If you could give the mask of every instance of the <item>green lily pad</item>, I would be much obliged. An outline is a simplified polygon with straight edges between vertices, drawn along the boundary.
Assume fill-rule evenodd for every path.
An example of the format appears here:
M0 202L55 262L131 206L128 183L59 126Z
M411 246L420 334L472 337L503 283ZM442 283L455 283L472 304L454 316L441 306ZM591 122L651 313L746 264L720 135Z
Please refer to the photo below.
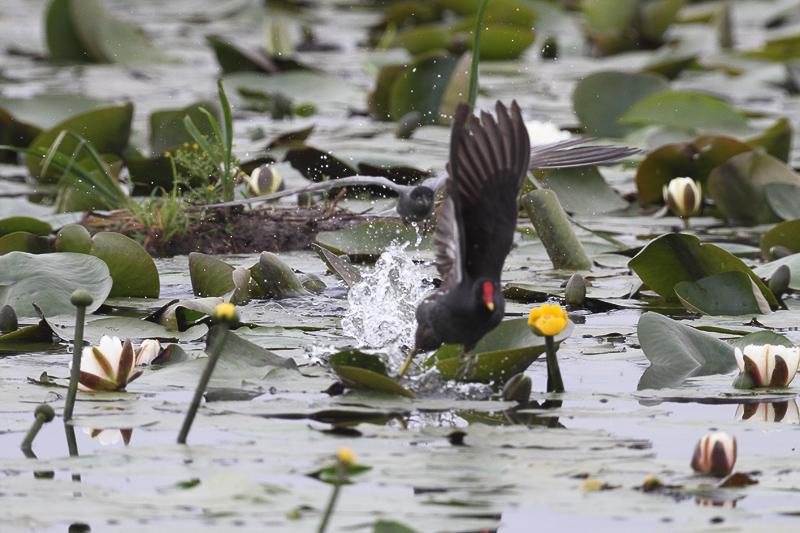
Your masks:
M626 208L628 204L619 194L606 183L602 175L596 167L592 167L557 169L536 172L537 178L548 188L555 192L564 210L570 213L582 215L594 215L608 213Z
M88 62L92 60L80 37L71 21L71 15L70 6L74 0L51 0L46 10L45 19L45 34L47 47L49 51L51 61L60 62Z
M374 262L389 246L409 243L407 250L419 250L430 246L430 236L424 236L421 243L417 242L418 237L415 229L399 222L389 221L374 221L364 223L354 227L336 231L320 232L317 236L316 241L318 245L322 246L337 255L345 255L353 262Z
M639 195L639 202L643 205L663 203L663 187L676 177L691 177L705 187L708 177L712 170L736 155L753 150L749 145L730 137L716 136L705 136L688 143L677 143L664 145L649 153L639 165L636 175L636 183Z
M545 350L545 339L533 333L527 323L527 318L518 318L504 321L496 328L485 335L472 350L471 355L478 359L473 374L466 377L468 381L488 383L503 383L511 377L526 370ZM456 379L462 363L463 347L455 345L445 345L440 348L425 362L429 365L435 365L445 379ZM554 338L557 346L564 340L570 336L575 326L570 321L566 328Z
M767 202L772 211L781 219L785 221L800 219L800 186L794 184L784 183L771 183L764 186L764 194Z
M620 124L619 120L632 105L648 96L669 91L669 82L661 76L649 73L630 73L614 71L606 71L592 74L579 81L575 87L572 97L573 107L576 114L587 134L605 137L622 137L636 128Z
M796 346L793 342L783 335L767 330L764 330L750 333L732 341L730 344L735 348L743 349L749 345L764 345L769 344L775 346L781 346L792 347Z
M34 352L50 350L58 347L58 343L54 334L48 323L44 320L40 320L37 324L23 326L14 331L0 335L0 354L7 353Z
M189 254L189 270L193 293L197 296L202 297L219 297L235 289L235 285L232 278L234 267L210 255L195 252Z
M279 299L310 295L308 291L304 288L300 280L290 267L283 262L278 256L269 252L263 252L259 258L259 262L250 269L252 279L260 289L253 294L265 298L272 298Z
M20 317L40 316L32 304L39 306L45 315L74 314L75 309L70 300L72 292L77 289L85 289L93 296L93 304L87 308L87 312L93 312L103 303L111 291L112 280L105 262L94 257L82 254L64 253L53 253L38 255L19 252L12 252L0 257L0 306L8 304L12 306Z
M15 232L25 232L40 236L45 236L50 235L53 231L52 226L48 223L35 218L23 216L16 216L0 219L0 237Z
M774 246L782 246L794 253L800 252L800 219L782 222L776 225L763 235L760 244L764 257L771 257L770 249Z
M131 131L131 124L133 116L133 104L128 103L120 106L107 107L91 110L74 116L37 135L30 145L30 149L48 151L56 139L63 130L71 131L79 135L92 145L99 154L112 154L121 155L128 143ZM46 174L42 175L42 159L30 156L26 156L26 161L28 168L32 175L44 182L55 182L60 178L60 174L52 169L48 169ZM78 140L68 137L64 137L56 150L70 159L78 146Z
M193 326L196 322L205 317L213 316L217 306L224 301L221 297L209 297L190 300L175 300L168 303L147 317L146 319L160 324L171 331L184 331Z
M175 149L185 142L194 142L192 137L188 132L184 123L184 117L189 116L203 135L209 136L213 134L213 130L205 115L201 112L201 108L210 112L218 118L215 104L208 102L198 102L179 109L167 109L155 111L151 114L149 119L151 151L155 154L160 154Z
M770 262L756 267L753 271L756 275L764 279L769 279L777 269L784 265L789 267L791 276L789 286L789 288L796 291L800 291L800 253L796 253Z
M332 368L347 386L354 388L359 388L384 392L414 399L413 393L389 377L385 365L377 355L365 353L355 349L346 349L330 356L328 360Z
M412 63L399 72L393 82L389 96L389 115L392 120L398 120L412 111L422 114L422 124L447 123L454 109L444 109L445 95L454 91L449 87L452 79L460 85L460 94L467 94L468 78L463 76L454 76L456 69L464 65L458 58L441 52L432 52L418 58Z
M637 385L639 390L664 388L679 385L691 377L727 373L736 368L733 347L709 335L657 313L647 312L640 317L637 328L637 335L643 351L650 363Z
M677 283L674 287L675 294L681 302L688 310L710 315L741 315L770 313L770 307L759 289L747 273L736 271L732 271L712 275L696 281L684 281Z
M707 191L726 220L746 225L753 225L780 221L766 200L765 187L770 184L781 183L800 186L800 176L787 165L775 157L760 151L753 151L736 155L712 171L708 179Z
M757 135L748 138L746 141L750 146L763 148L769 154L785 162L788 162L791 150L793 131L790 122L785 118L781 118L768 128Z
M160 283L157 269L152 258L139 243L122 234L114 232L101 232L94 235L90 254L104 261L107 265L113 281L113 285L109 297L126 297L158 298L160 291Z
M221 357L224 360L235 361L238 363L245 363L251 367L255 367L272 366L282 368L295 369L297 366L293 359L282 357L237 335L231 331L225 331L226 338Z
M348 287L352 287L356 283L361 280L361 273L356 267L352 265L346 255L337 255L325 248L313 242L311 246L323 262L325 263L329 270L339 276L345 283Z
M671 91L648 95L635 103L618 119L621 124L642 126L649 125L664 126L677 129L695 131L701 133L718 133L722 134L745 133L749 131L747 121L743 114L721 99L701 93Z
M737 257L720 247L709 243L702 243L696 236L682 233L669 233L661 236L651 241L629 262L629 266L642 280L648 287L666 299L676 299L675 288L678 283L685 281L694 282L712 275L735 271L747 274L756 285L772 309L779 305L773 294L759 278Z
M25 252L35 254L40 254L52 251L52 244L49 238L25 231L18 231L9 233L0 237L0 255L15 251Z

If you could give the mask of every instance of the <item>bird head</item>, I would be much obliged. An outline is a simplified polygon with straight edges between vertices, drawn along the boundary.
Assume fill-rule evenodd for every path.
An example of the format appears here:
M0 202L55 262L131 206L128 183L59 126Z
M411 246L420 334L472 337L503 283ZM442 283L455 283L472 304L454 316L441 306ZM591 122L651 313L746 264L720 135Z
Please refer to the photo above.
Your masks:
M499 288L499 284L495 281L490 280L486 278L482 278L477 281L475 285L475 289L480 308L487 311L491 314L497 311L503 312L504 304L502 293Z
M405 210L404 217L407 222L421 222L429 218L433 210L434 198L434 191L428 187L424 186L417 186L412 189L408 195L408 204Z

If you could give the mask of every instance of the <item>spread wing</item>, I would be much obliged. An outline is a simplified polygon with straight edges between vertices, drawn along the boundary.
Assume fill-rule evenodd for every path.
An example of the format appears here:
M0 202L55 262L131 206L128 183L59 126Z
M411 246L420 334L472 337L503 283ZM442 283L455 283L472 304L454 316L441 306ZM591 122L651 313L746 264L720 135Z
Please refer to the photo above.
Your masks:
M517 201L520 189L528 170L530 155L530 142L518 105L513 101L510 111L500 101L496 105L497 119L482 111L480 120L471 114L468 105L460 104L456 110L452 130L447 185L448 197L442 207L434 236L438 269L444 281L443 290L453 286L467 276L472 279L483 277L499 280L505 258L511 249L518 211Z
M575 167L593 165L617 161L638 153L639 149L627 147L595 145L580 146L595 140L589 137L582 137L534 147L531 152L529 169L542 169Z

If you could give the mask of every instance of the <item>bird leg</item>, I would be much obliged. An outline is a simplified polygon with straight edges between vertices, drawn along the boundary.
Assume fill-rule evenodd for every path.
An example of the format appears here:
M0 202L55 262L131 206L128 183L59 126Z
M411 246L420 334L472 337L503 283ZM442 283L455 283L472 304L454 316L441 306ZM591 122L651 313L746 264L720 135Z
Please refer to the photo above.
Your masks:
M474 374L477 364L477 356L469 352L465 351L460 357L459 371L456 374L456 380L460 381L465 379L465 378Z
M564 386L556 353L554 340L552 336L545 336L546 356L548 377L547 382L547 392L564 392Z
M418 352L417 352L416 348L413 348L405 360L396 378L396 379L400 379L404 377L410 366L414 358Z

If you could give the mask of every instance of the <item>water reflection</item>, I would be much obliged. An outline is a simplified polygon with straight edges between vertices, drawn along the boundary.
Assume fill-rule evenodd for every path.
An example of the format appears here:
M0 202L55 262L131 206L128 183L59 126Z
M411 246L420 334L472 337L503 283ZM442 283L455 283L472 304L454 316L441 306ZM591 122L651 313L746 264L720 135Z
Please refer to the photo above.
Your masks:
M747 420L767 422L772 422L788 424L800 424L800 410L795 400L778 402L744 403L738 405L735 416L738 420L748 421Z
M728 509L732 509L737 507L737 501L742 498L727 499L723 499L711 497L698 496L695 500L696 504L702 507L716 507Z
M83 428L83 432L99 442L103 446L113 446L117 445L121 442L126 446L130 443L132 432L132 428L124 429L105 429Z

